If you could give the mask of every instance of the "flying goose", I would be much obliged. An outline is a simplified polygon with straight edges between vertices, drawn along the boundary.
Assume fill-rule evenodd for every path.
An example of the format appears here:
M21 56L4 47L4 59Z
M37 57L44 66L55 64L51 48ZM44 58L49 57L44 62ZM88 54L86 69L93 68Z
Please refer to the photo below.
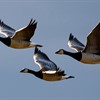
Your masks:
M37 26L37 21L36 23L34 19L34 22L33 19L31 19L28 25L18 30L16 30L7 25L3 22L0 20L0 33L6 36L4 37L0 37L0 41L2 42L9 47L16 48L17 49L21 49L35 47L36 46L41 47L41 45L37 44L31 42L30 40L34 34L35 32L35 30Z
M90 33L87 37L87 42L85 47L76 37L74 37L71 33L69 38L68 45L69 47L76 50L77 51L76 53L72 53L68 51L66 51L63 49L61 49L55 52L57 54L62 54L70 56L79 61L83 63L90 64L100 64L100 22Z
M28 73L32 74L41 79L48 81L56 81L72 78L74 78L74 76L69 76L65 74L63 70L59 69L55 63L50 60L46 54L42 52L36 47L34 52L33 59L34 57L34 62L39 65L40 69L40 70L36 72L36 71L26 68L22 69L20 72L24 73Z

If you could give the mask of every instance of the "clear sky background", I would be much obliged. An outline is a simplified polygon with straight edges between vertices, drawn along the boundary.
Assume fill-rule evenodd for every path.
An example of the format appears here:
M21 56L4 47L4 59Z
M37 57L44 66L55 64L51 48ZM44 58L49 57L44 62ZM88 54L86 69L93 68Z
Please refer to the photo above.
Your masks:
M100 65L95 65L83 64L79 62L68 56L64 56L58 55L55 54L55 51L61 48L73 52L75 52L68 47L67 43L69 36L70 33L73 33L81 42L85 44L86 42L86 37L96 24L97 25L100 21L100 2L96 0L41 0L1 0L0 3L0 19L9 25L16 29L23 27L28 24L31 18L34 18L38 22L34 37L30 40L32 41L43 45L44 46L40 49L48 55L52 61L53 61L64 70L66 74L76 76L74 77L76 78L57 82L49 82L39 79L33 75L20 73L20 70L25 67L35 70L39 70L39 66L34 63L33 58L34 48L28 49L23 49L21 50L9 48L2 43L0 41L0 100L36 100L34 99L41 100L48 100L55 99L64 100L62 99L69 100L99 100L100 98Z

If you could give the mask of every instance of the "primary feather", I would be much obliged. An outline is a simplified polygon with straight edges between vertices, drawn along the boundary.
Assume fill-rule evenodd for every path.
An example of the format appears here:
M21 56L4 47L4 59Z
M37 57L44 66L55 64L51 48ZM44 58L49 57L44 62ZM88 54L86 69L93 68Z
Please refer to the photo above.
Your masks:
M6 37L10 37L14 35L12 34L14 34L16 30L7 25L2 21L0 19L0 33L6 36Z
M70 34L68 42L68 46L72 49L76 50L78 52L82 51L85 47L76 37L71 34Z
M36 23L34 19L34 22L32 18L31 20L27 26L20 29L15 32L15 34L11 37L16 40L30 41L31 37L34 35L36 27L37 27L37 21Z

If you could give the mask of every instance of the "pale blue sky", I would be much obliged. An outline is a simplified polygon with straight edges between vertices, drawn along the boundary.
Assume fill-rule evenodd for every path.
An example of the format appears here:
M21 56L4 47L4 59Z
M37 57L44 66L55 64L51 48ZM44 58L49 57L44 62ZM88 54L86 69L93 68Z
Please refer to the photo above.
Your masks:
M22 0L1 0L0 3L0 19L9 25L16 29L18 29L28 24L31 18L35 18L38 23L36 31L34 36L31 40L37 43L43 44L43 48L39 48L48 55L52 61L53 61L59 66L63 69L64 69L66 74L75 76L75 79L71 79L63 81L55 82L49 82L41 80L32 75L27 74L23 74L19 72L21 69L25 67L36 70L39 70L39 67L34 63L33 59L33 55L34 49L25 49L21 50L9 48L0 42L0 99L3 100L12 100L10 99L17 100L36 100L34 99L41 100L62 99L69 100L86 100L91 99L96 100L100 99L100 65L93 65L83 64L77 61L70 57L57 55L56 56L55 51L61 48L74 52L74 51L70 49L67 45L68 38L70 33L72 33L80 39L82 43L86 44L86 37L95 25L100 22L100 4L99 0L98 1L92 0L83 1L77 0L68 0L70 1L64 0L26 0L28 1Z

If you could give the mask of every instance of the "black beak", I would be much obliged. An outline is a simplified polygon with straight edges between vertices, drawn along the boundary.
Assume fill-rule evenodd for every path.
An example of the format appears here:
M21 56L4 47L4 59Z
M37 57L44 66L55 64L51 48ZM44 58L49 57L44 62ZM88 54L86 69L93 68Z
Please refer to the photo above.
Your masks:
M20 72L22 73L24 70L23 68Z

